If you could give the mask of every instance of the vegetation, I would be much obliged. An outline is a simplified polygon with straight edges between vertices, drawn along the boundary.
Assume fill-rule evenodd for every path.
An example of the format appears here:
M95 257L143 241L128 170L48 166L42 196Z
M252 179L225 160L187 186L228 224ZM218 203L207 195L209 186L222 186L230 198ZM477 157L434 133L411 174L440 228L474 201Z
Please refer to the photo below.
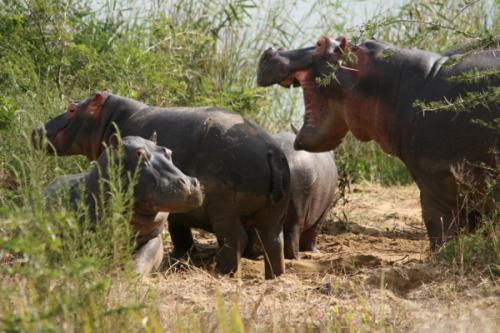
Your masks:
M288 1L275 0L259 8L257 0L191 0L138 2L123 0L92 1L48 0L0 0L0 223L0 332L54 332L161 331L160 312L155 291L144 292L129 268L131 251L125 211L131 194L121 187L118 178L111 182L112 205L100 216L97 231L87 223L85 213L76 214L67 209L46 210L42 191L54 177L87 169L89 163L80 157L53 157L32 149L30 131L41 122L61 112L70 101L87 98L93 91L104 89L154 105L215 105L240 113L272 131L286 130L302 111L300 92L281 89L260 89L255 87L255 70L259 53L270 44L285 47L310 44L322 33L334 36L345 34L356 39L373 36L400 45L442 51L482 40L494 40L498 34L497 1L413 1L385 15L377 16L361 26L349 30L344 1L316 0L308 15L317 24L308 28L290 18ZM411 178L401 162L385 154L374 144L359 144L349 135L335 154L348 183L366 179L387 185L411 183ZM382 330L385 323L371 316L365 308L358 311L337 307L326 315L328 320L318 329L331 332L360 329L353 326L358 318L364 330ZM470 268L478 257L487 260L488 265L498 259L498 241L492 245L479 236L450 245L443 257L451 261L466 253L463 262ZM261 327L252 319L243 321L239 308L217 299L216 326L222 331L268 331L268 327ZM213 322L202 321L193 310L179 310L177 331L208 331ZM485 259L484 253L494 254Z

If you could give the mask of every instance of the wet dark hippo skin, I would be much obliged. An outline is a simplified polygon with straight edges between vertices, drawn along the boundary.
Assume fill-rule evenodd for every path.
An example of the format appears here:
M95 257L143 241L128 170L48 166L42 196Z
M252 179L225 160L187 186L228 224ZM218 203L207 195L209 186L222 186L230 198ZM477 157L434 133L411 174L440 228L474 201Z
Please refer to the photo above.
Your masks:
M181 256L193 246L191 228L200 228L214 233L226 244L216 253L217 269L223 273L232 273L237 271L241 254L247 243L247 230L254 229L258 231L269 256L265 266L266 278L272 278L284 273L283 242L282 229L289 198L289 170L285 155L270 136L265 131L234 113L216 108L166 108L152 107L134 100L105 93L98 93L84 101L70 105L67 112L47 122L43 128L35 130L33 136L35 145L40 147L40 139L45 135L59 155L83 154L94 160L102 149L102 145L115 131L114 123L123 136L134 135L148 138L156 131L158 144L168 146L172 151L174 164L186 174L198 178L203 188L205 197L202 207L184 214L169 214L169 230L174 247L174 256Z
M96 221L96 208L100 200L109 200L101 197L102 193L100 189L103 180L109 180L109 157L121 160L124 172L122 178L124 190L128 187L130 177L138 170L134 192L134 210L131 223L136 234L134 257L135 271L141 275L146 274L158 268L163 258L163 250L162 233L169 211L180 212L192 210L201 206L203 198L201 187L197 179L183 174L172 162L170 150L164 147L157 146L154 142L135 136L124 137L120 144L117 137L113 136L110 141L110 148L108 152L103 151L89 172L62 176L53 181L45 190L45 196L49 206L53 206L57 195L63 191L68 193L71 209L78 210L81 204L87 207L91 220Z
M401 159L405 164L420 190L423 217L433 249L437 248L445 241L456 234L461 227L473 228L479 212L487 212L491 202L483 199L487 186L483 178L487 175L498 179L499 166L494 151L499 152L499 132L479 122L492 124L500 118L498 99L485 98L487 93L491 96L498 90L500 78L499 50L452 51L446 56L421 50L400 48L373 40L368 40L357 45L349 45L345 37L334 40L323 36L314 47L294 50L276 50L271 48L265 51L260 60L258 71L258 83L263 86L278 84L286 87L302 86L306 108L304 123L295 141L295 148L310 151L326 151L336 148L349 130L360 141L375 140L384 151ZM460 104L460 96L467 100L468 94L482 94L479 102L465 103L459 113L451 107L433 109L429 102L451 102ZM472 182L467 204L459 192L459 174L465 174L468 182ZM475 74L481 75L482 79L464 80L464 75ZM429 110L423 112L422 101ZM476 167L480 163L490 169ZM465 165L465 171L460 170L461 165Z

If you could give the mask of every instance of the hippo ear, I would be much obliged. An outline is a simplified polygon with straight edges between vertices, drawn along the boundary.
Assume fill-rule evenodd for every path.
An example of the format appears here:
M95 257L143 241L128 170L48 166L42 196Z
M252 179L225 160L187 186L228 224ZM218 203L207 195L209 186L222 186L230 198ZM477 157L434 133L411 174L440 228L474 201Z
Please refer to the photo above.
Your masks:
M149 140L153 142L155 144L157 144L157 133L158 132L154 131Z
M334 50L341 54L347 54L345 53L349 52L349 44L346 37L342 37L338 39L337 39L339 43L337 48Z
M94 116L99 114L109 94L105 91L103 92L96 92L90 103L89 110L90 114Z
M346 37L344 36L345 37L341 37L339 47L340 51L341 50L345 53L347 51L348 47L348 41Z
M332 41L329 37L325 36L321 36L317 42L315 51L314 56L319 57L326 53L331 53L333 50L333 45Z

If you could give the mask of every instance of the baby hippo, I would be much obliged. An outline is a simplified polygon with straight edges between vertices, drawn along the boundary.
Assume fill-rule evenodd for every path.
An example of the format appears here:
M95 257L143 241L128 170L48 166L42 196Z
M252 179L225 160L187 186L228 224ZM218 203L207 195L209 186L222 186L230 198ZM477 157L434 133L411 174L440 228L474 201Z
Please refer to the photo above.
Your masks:
M77 210L81 200L87 206L91 219L96 220L96 204L100 198L99 182L103 179L109 179L108 168L108 156L121 160L124 171L123 176L123 189L128 187L129 176L138 170L134 192L134 208L133 217L131 222L135 233L134 270L141 275L147 274L159 267L163 257L163 244L161 235L169 212L186 212L201 206L203 199L202 190L197 179L186 175L173 164L171 157L171 151L165 147L157 146L155 142L136 136L126 136L121 142L123 155L119 155L119 138L114 134L110 139L109 145L110 153L103 152L89 172L59 177L49 185L45 191L46 200L50 203L56 193L64 189L69 190L69 198L72 209ZM82 198L81 187L85 190Z
M289 164L291 177L290 188L290 201L287 216L284 223L284 243L285 259L298 259L298 251L315 251L318 230L333 204L335 191L337 186L338 176L337 168L332 153L328 152L322 153L312 153L305 151L296 151L293 146L296 135L289 133L281 133L273 135L273 137L285 154Z

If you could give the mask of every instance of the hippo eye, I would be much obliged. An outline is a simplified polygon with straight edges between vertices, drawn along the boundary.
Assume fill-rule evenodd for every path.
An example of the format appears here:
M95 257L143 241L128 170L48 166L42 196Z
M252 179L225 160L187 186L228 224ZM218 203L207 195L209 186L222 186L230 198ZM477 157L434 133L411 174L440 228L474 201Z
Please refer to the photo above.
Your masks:
M73 118L77 113L78 109L78 105L75 103L73 103L69 105L67 111L68 109L68 114L70 118Z
M147 153L143 149L139 149L136 151L137 161L142 160L143 163L146 162L150 161L149 160Z

